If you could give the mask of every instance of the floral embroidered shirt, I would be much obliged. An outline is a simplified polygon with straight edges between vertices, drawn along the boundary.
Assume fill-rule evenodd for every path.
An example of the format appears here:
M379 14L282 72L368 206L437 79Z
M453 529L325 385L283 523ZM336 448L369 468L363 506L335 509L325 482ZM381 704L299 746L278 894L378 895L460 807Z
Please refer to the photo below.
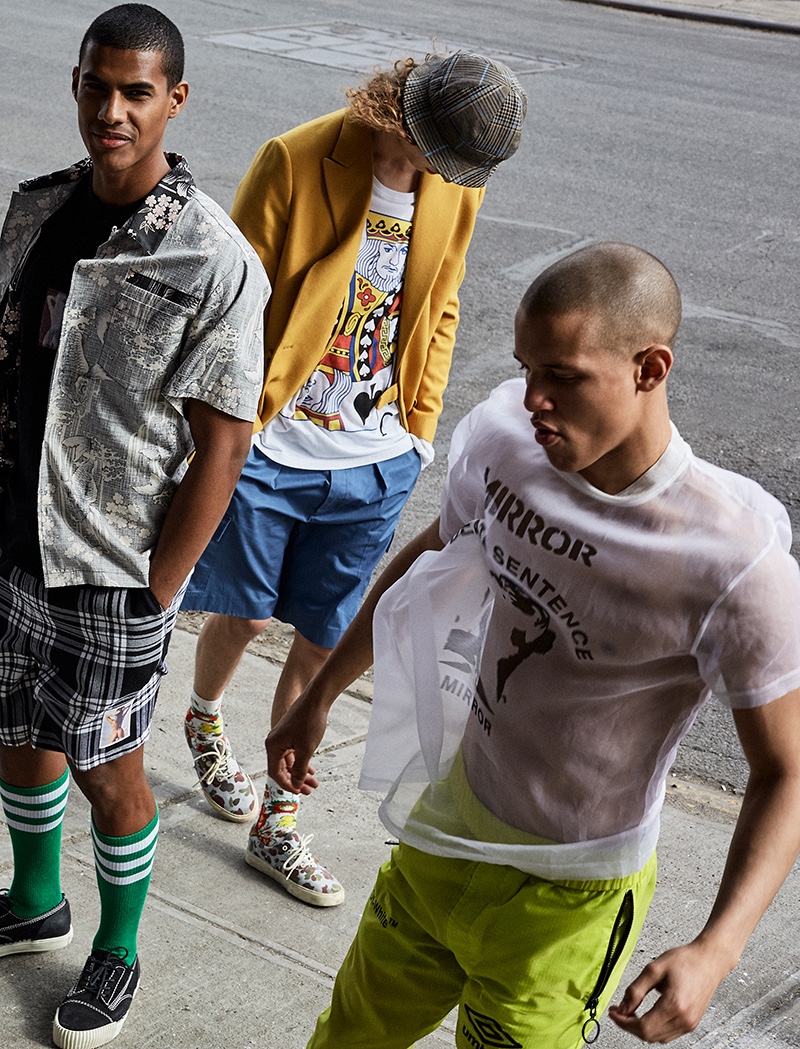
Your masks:
M260 261L222 209L196 187L184 159L168 154L171 169L136 212L99 247L95 258L77 262L65 306L48 404L38 488L39 535L45 585L145 586L148 582L149 559L174 492L184 473L193 444L183 405L187 399L201 400L231 416L248 421L255 417L263 376L262 316L270 288ZM17 456L16 393L20 351L17 282L42 224L63 204L92 163L87 159L66 170L24 183L12 198L0 241L0 494Z

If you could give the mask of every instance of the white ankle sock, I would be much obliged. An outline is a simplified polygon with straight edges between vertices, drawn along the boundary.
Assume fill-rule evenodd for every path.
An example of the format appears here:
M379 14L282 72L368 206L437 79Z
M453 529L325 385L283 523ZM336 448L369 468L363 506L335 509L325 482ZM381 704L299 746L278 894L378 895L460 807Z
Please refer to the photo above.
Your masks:
M221 706L224 693L221 694L217 700L213 701L206 700L199 696L193 688L191 695L191 699L190 703L192 710L207 716L213 716L221 713Z

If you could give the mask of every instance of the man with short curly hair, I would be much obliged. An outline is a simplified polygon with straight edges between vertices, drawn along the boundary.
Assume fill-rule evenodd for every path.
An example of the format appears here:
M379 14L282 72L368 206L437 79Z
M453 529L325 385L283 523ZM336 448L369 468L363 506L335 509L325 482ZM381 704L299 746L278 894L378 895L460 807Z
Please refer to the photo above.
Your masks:
M219 815L241 822L253 820L258 798L223 732L219 705L248 642L262 632L272 614L295 627L295 636L272 702L273 724L289 708L353 618L374 567L391 542L396 522L422 467L433 459L432 442L448 376L458 320L458 292L476 216L490 172L517 149L526 105L524 93L510 69L474 54L459 52L418 63L408 58L348 94L350 106L267 141L238 189L232 215L262 260L274 290L265 318L266 377L259 412L262 425L226 516L195 573L182 607L211 611L198 641L194 688L184 727L206 798ZM296 830L297 798L268 780L260 815L248 839L246 861L310 905L331 906L345 899L341 885L312 855Z

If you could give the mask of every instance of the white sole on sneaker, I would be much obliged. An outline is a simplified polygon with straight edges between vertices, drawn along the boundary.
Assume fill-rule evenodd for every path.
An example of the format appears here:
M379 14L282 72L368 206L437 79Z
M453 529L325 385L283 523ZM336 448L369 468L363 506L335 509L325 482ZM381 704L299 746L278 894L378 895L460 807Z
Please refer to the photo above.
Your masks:
M120 1033L127 1019L131 1009L118 1021L109 1023L93 1030L79 1031L63 1028L59 1023L59 1011L57 1011L53 1022L52 1039L55 1045L61 1049L96 1049L114 1040ZM131 1006L140 986L138 984L132 995Z
M70 925L69 931L61 936L44 939L21 941L0 946L0 957L21 953L32 953L54 951L67 947L73 939L73 929Z
M297 884L248 849L245 852L245 859L247 864L270 877L280 884L289 894L309 904L320 907L329 907L336 906L344 902L345 894L343 887L338 893L320 893Z

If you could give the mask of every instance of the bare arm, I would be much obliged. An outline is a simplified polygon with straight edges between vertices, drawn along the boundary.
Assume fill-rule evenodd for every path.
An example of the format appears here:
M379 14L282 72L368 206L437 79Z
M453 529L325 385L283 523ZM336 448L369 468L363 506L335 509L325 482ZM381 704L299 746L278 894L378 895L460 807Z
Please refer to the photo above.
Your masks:
M721 980L737 965L746 942L793 865L800 848L800 689L760 708L733 711L736 725L751 772L716 900L704 930L690 943L666 952L649 964L627 989L620 1004L609 1009L609 1015L621 1027L647 1042L668 1042L696 1028ZM655 989L661 997L639 1018L635 1012L648 992Z
M150 589L163 608L167 608L199 558L213 535L228 505L250 447L252 424L232 417L199 400L188 400L185 409L196 451L170 505L151 561L149 580Z
M390 563L373 586L356 616L320 671L266 739L269 775L285 789L307 794L318 785L309 763L325 732L329 710L338 696L373 663L373 644L372 621L375 608L380 597L395 582L402 577L421 553L442 548L438 518L404 547Z

